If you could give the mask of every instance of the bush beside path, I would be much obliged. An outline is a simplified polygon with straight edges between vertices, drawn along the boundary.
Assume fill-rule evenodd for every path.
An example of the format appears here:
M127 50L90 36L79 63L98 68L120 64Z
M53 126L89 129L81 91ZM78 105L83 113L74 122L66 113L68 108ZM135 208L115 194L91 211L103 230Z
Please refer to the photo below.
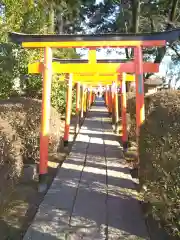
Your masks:
M140 155L139 176L141 191L143 194L144 200L148 205L148 211L155 219L159 221L168 232L172 236L180 237L180 161L180 91L162 91L145 97L145 109L146 119L140 130L139 147ZM133 94L128 95L128 113L130 116L130 128L129 133L130 141L135 141L135 127L136 129L135 114L136 110L135 105L135 98Z

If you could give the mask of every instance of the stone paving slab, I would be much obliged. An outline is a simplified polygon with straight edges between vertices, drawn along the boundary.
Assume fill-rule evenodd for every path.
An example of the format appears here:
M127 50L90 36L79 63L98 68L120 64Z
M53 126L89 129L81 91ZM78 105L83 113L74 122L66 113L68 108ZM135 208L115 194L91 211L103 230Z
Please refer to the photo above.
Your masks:
M102 100L97 100L96 105L92 107L76 139L71 152L59 170L38 211L23 240L60 239L65 240L120 240L118 239L132 240L149 239L143 217L138 200L138 195L129 171L123 160L122 148L119 143L118 138L113 132L109 120L107 111L103 104Z

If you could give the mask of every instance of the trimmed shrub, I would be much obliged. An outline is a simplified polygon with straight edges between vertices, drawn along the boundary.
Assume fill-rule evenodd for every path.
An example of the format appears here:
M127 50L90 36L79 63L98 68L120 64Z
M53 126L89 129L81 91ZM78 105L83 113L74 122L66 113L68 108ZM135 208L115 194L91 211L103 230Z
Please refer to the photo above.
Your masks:
M22 146L21 149L21 155L25 162L29 162L31 163L39 161L39 141L40 135L41 109L41 100L32 99L28 98L12 98L5 101L0 101L0 117L9 124L15 133L15 138L18 138L20 141ZM58 145L61 137L64 130L64 123L61 119L61 115L51 106L50 130L50 142L49 151L50 153L56 151Z
M21 176L24 164L30 164L35 163L39 161L39 137L40 133L41 111L41 101L39 100L27 98L13 98L6 100L1 100L0 103L0 169L1 173L0 190L0 205L2 209L3 205L8 199L13 190L15 185L18 181ZM50 136L49 155L56 157L58 147L62 137L64 130L64 121L61 120L61 115L51 106L50 131Z
M140 183L145 202L149 202L151 207L150 210L155 219L160 220L169 232L171 234L180 237L180 159L180 91L163 91L152 95L145 97L145 107L146 119L140 130L139 146L140 160L140 168L139 173ZM135 98L128 99L128 111L130 112L132 121L135 119Z
M0 103L0 169L1 173L0 190L0 204L2 208L4 203L8 200L8 196L12 193L14 186L17 182L21 176L24 163L30 164L35 163L39 161L39 139L40 131L41 109L41 100L22 98L12 98L8 100L1 100ZM61 115L53 108L51 108L50 129L50 137L49 154L55 156L64 130L64 121L61 120Z
M15 129L4 119L0 116L0 170L1 174L0 183L0 211L2 210L4 205L13 191L13 188L16 183L21 175L23 164L23 160L20 153L22 148L22 144L20 138L18 138Z

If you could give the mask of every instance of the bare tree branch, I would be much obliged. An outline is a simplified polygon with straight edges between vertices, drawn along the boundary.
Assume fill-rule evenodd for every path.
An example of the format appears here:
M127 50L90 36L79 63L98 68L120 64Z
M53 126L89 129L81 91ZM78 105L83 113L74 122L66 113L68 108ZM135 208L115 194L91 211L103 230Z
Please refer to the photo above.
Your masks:
M180 52L178 52L178 51L173 45L172 43L169 47L174 51L179 58L180 58Z
M150 18L151 32L155 32L155 27L152 15Z

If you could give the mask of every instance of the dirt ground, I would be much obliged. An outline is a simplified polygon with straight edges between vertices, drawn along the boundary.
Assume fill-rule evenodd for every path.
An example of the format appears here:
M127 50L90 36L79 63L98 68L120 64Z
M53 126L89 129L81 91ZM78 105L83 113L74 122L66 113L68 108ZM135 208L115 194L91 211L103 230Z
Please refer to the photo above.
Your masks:
M0 214L0 240L19 240L23 239L23 237L28 227L33 219L40 204L44 197L45 193L38 193L37 189L39 181L35 180L28 183L18 183L14 191L9 198L9 200L4 209ZM73 142L75 138L75 126L76 120L74 116L71 121L70 138L70 142L68 147L68 151L64 152L63 150L58 154L58 159L54 159L50 158L48 166L48 187L50 186L55 176L58 169L61 165L65 159L71 149Z

